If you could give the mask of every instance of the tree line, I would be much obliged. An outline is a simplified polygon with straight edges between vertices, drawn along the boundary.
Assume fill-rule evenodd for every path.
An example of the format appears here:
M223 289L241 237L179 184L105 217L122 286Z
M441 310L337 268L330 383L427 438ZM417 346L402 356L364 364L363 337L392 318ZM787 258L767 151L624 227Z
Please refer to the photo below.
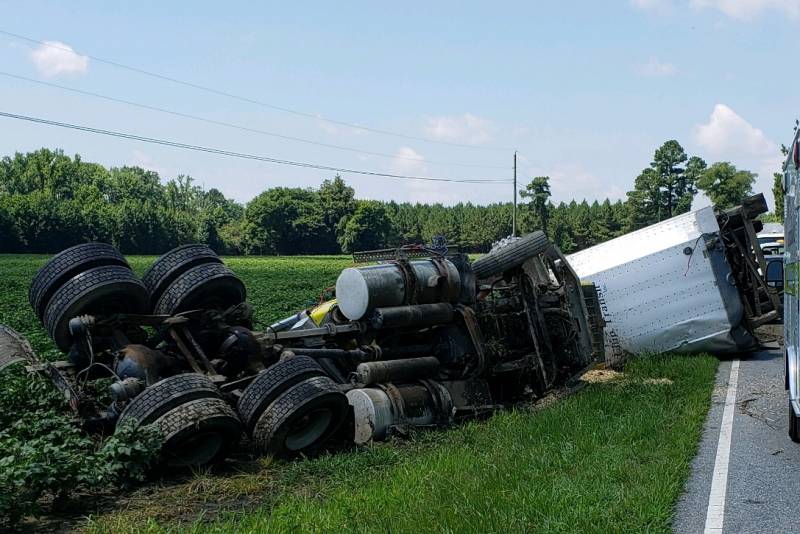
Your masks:
M109 168L65 155L62 150L43 149L0 159L0 252L51 253L84 241L108 241L127 254L157 254L184 243L203 242L222 254L333 254L431 241L432 237L443 234L450 244L470 252L486 252L495 241L511 234L513 203L443 205L356 199L354 191L339 175L323 181L318 188L270 187L243 205L228 198L216 188L206 190L196 185L191 177L182 175L164 182L157 173L134 166ZM565 253L573 252L690 210L693 198L701 189L719 206L735 205L750 192L756 175L722 161L709 166L700 157L689 157L677 141L669 140L655 151L652 163L637 176L626 200L578 201L552 203L548 176L534 177L520 192L522 202L518 209L519 233L542 229Z

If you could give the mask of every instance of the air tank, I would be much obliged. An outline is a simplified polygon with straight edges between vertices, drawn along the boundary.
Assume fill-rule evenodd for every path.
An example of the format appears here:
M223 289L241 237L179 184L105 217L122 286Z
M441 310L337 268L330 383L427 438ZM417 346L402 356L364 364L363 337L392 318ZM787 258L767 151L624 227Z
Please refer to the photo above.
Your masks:
M439 360L431 356L398 360L364 362L358 365L354 374L354 378L359 384L370 385L381 382L389 382L434 377L439 369Z
M452 322L455 310L451 304L445 303L423 304L382 308L376 308L372 314L371 321L373 328L380 329L387 329L414 326L427 326Z
M443 302L457 303L460 295L461 283L459 272L453 263L445 259L419 260L406 263L404 267L395 262L347 269L343 270L337 280L336 287L337 302L340 310L349 320L360 320L376 308L398 306L408 304L427 304Z

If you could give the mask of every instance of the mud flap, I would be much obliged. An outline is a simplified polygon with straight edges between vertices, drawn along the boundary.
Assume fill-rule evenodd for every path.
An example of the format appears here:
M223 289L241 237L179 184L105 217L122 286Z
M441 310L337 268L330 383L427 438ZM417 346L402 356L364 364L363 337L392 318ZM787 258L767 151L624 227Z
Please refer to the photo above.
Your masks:
M0 325L0 372L12 365L19 362L26 362L29 364L38 363L38 359L35 354L30 344L26 338L11 328L4 325Z

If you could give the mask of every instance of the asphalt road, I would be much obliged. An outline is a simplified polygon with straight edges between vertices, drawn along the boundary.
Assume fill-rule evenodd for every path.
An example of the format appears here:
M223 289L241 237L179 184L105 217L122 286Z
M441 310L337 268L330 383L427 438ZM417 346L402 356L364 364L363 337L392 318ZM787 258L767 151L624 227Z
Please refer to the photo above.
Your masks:
M740 361L732 424L722 533L800 532L800 444L793 443L788 436L788 402L784 384L784 360L780 349L759 352ZM712 404L698 454L692 465L692 473L675 512L672 528L679 533L704 533L722 420L732 362L722 361L719 368Z

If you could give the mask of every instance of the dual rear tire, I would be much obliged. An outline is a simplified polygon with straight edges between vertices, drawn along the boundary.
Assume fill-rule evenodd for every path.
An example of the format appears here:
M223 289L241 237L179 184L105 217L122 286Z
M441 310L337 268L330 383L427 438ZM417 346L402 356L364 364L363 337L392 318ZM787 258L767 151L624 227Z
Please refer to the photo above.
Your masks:
M244 391L238 402L238 414L223 398L215 384L205 375L193 373L175 375L153 384L127 404L120 414L117 425L157 425L163 437L161 457L163 465L176 468L209 464L224 458L245 431L251 438L256 452L285 457L306 453L319 449L338 429L347 416L348 402L346 397L312 358L299 356L276 364L260 374Z
M313 359L306 356L298 356L279 362L260 374L244 391L238 403L238 411L252 440L254 446L258 451L276 456L291 456L317 450L337 431L347 416L348 404L346 396Z
M291 456L317 449L334 434L346 417L348 409L347 397L312 358L299 356L275 364L257 376L242 394L237 406L239 415L222 397L216 385L205 375L190 373L175 375L151 385L126 405L119 417L118 424L157 425L163 434L162 458L167 465L177 467L207 464L223 457L246 429L258 451L279 456ZM68 326L72 318L83 315L141 314L171 315L197 309L225 309L246 301L245 286L211 249L203 245L189 245L176 248L160 257L140 279L133 272L123 256L109 244L88 243L70 248L56 255L37 273L28 295L31 304L59 349L66 352L74 343ZM22 337L2 330L0 334L0 368L10 365L32 353Z
M205 465L222 459L239 440L242 430L242 425L236 413L222 397L214 383L205 374L185 373L166 378L149 387L127 404L118 420L118 427L125 424L146 425L156 424L163 437L161 453L162 462L169 467L178 468Z
M133 272L125 259L113 246L103 243L85 243L67 249L52 257L36 274L29 291L29 302L58 348L65 352L69 350L73 342L69 327L70 320L79 315L148 314L170 315L194 309L225 309L246 300L245 286L211 249L204 245L188 245L176 248L160 257L140 280Z
M223 309L246 301L246 290L244 284L222 261L217 254L206 245L193 244L178 247L161 256L143 275L143 281L150 294L152 313L159 315L170 315L194 309L206 308Z

